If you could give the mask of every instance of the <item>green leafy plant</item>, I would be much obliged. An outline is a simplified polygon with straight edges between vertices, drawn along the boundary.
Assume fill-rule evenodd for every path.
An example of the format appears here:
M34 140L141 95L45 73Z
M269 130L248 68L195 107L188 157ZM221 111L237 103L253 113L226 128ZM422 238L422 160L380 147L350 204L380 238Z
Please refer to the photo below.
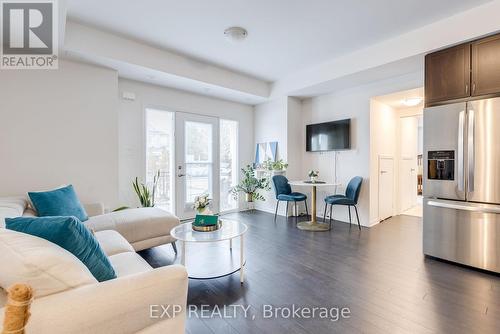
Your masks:
M160 177L160 173L159 169L153 178L153 182L150 188L143 183L139 183L137 176L132 183L135 192L139 199L140 203L142 207L154 207L155 203L155 194L157 186L158 181Z
M288 163L284 162L281 158L280 160L273 162L272 163L272 170L282 171L287 169L288 165Z
M269 179L265 177L263 178L257 178L255 175L255 169L251 165L247 165L246 167L241 169L243 176L241 182L236 186L232 188L232 193L234 198L238 199L240 193L244 193L248 202L256 201L258 200L265 201L264 196L259 193L259 190L270 190Z
M263 168L270 171L281 171L286 170L287 166L288 168L288 163L281 159L276 161L272 161L271 159L266 159L262 164L262 168Z

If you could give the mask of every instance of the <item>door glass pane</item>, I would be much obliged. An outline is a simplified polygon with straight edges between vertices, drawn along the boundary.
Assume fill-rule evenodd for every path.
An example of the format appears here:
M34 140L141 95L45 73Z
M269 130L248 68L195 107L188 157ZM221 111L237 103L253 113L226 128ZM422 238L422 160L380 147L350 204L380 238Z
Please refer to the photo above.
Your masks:
M238 144L238 122L229 120L220 120L220 210L225 211L239 208L238 204L231 194L231 188L237 184L238 180L238 160L237 156L238 152L237 150Z
M185 131L186 147L185 151L186 156L185 159L186 163L199 162L205 162L212 163L212 125L207 123L193 122L189 122L185 122Z
M174 143L173 131L174 121L172 112L152 109L146 109L146 184L151 187L153 183L153 178L159 170L160 176L157 185L157 189L155 195L155 205L168 211L173 212L173 173L171 172L173 168L174 151L173 147Z
M194 203L195 197L205 194L212 194L211 187L210 176L212 172L211 164L203 164L188 163L186 166L186 203Z
M186 174L185 191L186 197L185 199L187 206L194 202L195 197L204 194L209 194L213 199L211 172L212 174L212 124L189 121L185 123L185 156Z

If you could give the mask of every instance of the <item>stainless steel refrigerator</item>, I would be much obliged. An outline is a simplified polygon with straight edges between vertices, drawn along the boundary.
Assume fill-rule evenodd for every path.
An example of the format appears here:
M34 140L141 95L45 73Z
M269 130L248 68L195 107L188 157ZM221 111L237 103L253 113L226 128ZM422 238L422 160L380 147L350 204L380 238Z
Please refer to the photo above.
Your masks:
M424 110L424 178L423 251L427 255L495 272L500 272L500 98L487 99L428 108Z

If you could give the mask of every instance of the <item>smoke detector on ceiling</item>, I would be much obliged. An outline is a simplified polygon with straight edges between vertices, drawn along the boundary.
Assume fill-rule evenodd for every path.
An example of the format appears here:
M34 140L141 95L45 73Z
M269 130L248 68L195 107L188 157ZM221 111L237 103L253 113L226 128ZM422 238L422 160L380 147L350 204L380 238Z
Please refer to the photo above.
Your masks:
M232 41L238 42L243 40L248 36L248 32L244 28L238 27L230 27L224 30L224 34L226 38Z

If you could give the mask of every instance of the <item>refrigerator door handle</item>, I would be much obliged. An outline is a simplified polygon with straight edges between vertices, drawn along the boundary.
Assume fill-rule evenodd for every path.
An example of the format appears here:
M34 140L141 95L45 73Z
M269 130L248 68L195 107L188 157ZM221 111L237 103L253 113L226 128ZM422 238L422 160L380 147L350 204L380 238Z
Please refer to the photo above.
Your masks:
M458 190L463 193L464 189L464 135L464 129L465 115L465 111L461 111L459 114L458 137L458 153L457 151L458 159L458 168L457 172L458 174Z
M466 211L483 213L487 213L500 214L500 206L486 205L487 204L468 205L460 204L460 202L444 201L435 200L431 200L426 203L430 206L441 208L452 209Z
M474 143L474 137L475 119L474 110L468 110L468 129L467 134L468 138L467 145L467 149L468 175L468 179L467 183L468 187L468 192L474 192L474 167L475 163L474 158L475 160Z

